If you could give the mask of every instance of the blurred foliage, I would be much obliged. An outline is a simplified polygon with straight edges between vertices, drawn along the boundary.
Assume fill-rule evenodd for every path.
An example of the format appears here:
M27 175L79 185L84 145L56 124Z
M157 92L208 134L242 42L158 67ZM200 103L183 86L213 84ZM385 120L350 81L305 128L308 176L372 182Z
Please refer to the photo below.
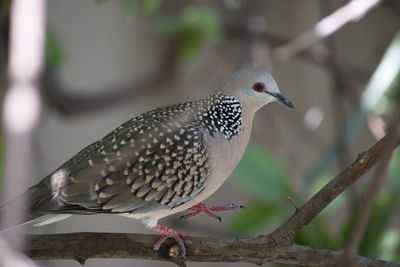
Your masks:
M305 245L322 248L334 250L338 250L342 248L341 244L340 239L337 235L333 234L329 224L324 220L319 217L315 219L308 225L298 234L294 240L296 244Z
M283 166L270 155L256 146L250 144L247 149L238 166L232 174L231 179L247 190L253 195L259 199L259 201L252 203L242 212L233 218L230 228L236 235L242 235L255 232L266 225L271 224L284 218L291 212L289 201L285 198L289 195L288 176L284 170Z
M132 18L135 10L135 1L133 0L122 0L123 5L126 12L126 15L131 18Z
M145 0L143 4L141 9L144 14L151 14L158 10L162 3L162 1L160 0Z
M1 0L1 2L0 2L2 7L5 8L6 8L10 7L11 3L11 0Z
M360 254L379 258L392 261L395 261L399 259L399 252L393 251L393 247L400 247L400 231L392 225L393 221L394 211L398 206L400 199L400 182L399 178L400 170L400 150L396 149L391 160L388 172L388 179L386 187L380 192L373 209L364 234L360 247ZM344 239L348 235L354 223L356 214L355 211L345 224L342 235ZM388 250L388 244L393 244L392 251ZM388 233L391 233L389 237Z
M273 156L255 146L250 143L238 166L232 174L232 179L246 189L250 191L253 195L269 202L279 204L284 200L286 205L288 203L285 198L289 195L288 176L283 167Z
M142 1L132 0L121 0L121 2L125 10L126 14L129 18L133 18L134 17L134 13L135 11L139 11L147 15L151 14L157 11L162 4L162 0L146 0ZM109 0L96 0L96 2L100 4L105 2Z
M61 44L55 34L51 32L47 32L45 47L46 60L48 65L52 68L55 69L59 69L62 65L64 61L64 54L62 49Z
M177 17L163 18L158 20L155 25L155 30L159 33L177 37L179 41L179 53L182 58L187 60L192 58L197 55L204 42L211 39L216 39L220 37L222 33L222 28L221 23L217 14L213 9L203 8L193 6L189 6L181 10Z
M341 245L343 242L342 236L336 234L334 229L337 225L328 222L338 222L337 216L341 216L343 207L346 205L344 194L340 195L329 205L308 225L303 229L295 239L296 244L315 246L335 250L342 249ZM322 174L311 183L310 188L309 197L313 196L316 193L329 182L333 175L327 174Z
M242 160L232 176L232 180L247 190L259 200L250 204L247 209L234 216L230 223L230 230L236 235L242 236L259 233L260 230L267 229L271 230L289 217L293 209L285 198L291 194L288 185L290 181L281 164L269 154L250 144ZM399 208L400 198L400 149L396 149L393 155L388 172L388 183L379 195L366 228L360 247L359 254L396 262L400 261L400 231L393 222L395 214L394 210ZM349 216L343 213L347 204L345 197L341 195L330 204L323 212L301 231L295 239L296 244L312 246L335 250L339 250L343 248L355 219L356 211ZM320 176L311 184L310 197L323 187L333 176L326 174Z
M156 19L154 25L154 31L162 35L176 37L179 42L179 47L178 49L180 58L187 60L193 59L199 52L201 47L209 40L217 39L222 36L222 26L218 15L215 10L208 8L189 5L182 9L177 16L161 18ZM146 15L152 14L158 10L162 4L162 0L147 0L143 1L127 0L121 0L128 17L132 18L136 10ZM108 0L96 0L97 3L102 3Z
M240 236L244 236L256 233L262 229L266 225L274 224L272 222L276 222L278 217L275 215L279 212L277 206L271 203L260 201L251 204L233 218L230 224L230 231Z
M10 14L11 6L11 0L0 0L0 15L1 15L5 17L9 15Z
M399 199L400 197L400 149L398 148L394 151L390 165L388 171L388 173L389 181L391 185L388 190L395 191L394 193L399 193Z

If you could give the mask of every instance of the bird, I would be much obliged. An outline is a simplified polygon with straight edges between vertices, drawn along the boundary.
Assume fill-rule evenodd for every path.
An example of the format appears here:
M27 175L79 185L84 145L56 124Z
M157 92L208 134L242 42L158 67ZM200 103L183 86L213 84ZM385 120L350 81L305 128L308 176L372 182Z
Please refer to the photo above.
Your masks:
M0 207L0 214L6 215L23 199L27 199L23 204L25 219L0 226L4 229L23 223L32 223L37 226L46 225L76 214L117 214L140 220L148 228L161 233L161 237L153 243L156 251L167 238L174 238L181 248L181 256L185 258L186 248L182 237L186 235L157 222L162 218L186 210L195 211L180 218L190 218L203 213L219 220L215 212L241 209L238 205L212 206L202 203L219 188L230 175L239 162L249 141L254 116L257 110L271 102L277 101L293 109L293 103L281 93L275 80L271 74L265 71L254 69L243 69L232 74L220 88L210 95L200 99L154 109L128 120L103 138L89 145L20 196Z

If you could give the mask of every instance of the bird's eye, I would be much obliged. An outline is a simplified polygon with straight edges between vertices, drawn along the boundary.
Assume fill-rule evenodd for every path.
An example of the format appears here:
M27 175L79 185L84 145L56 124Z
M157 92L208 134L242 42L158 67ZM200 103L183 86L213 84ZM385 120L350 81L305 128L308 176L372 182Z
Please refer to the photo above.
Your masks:
M265 84L261 82L258 82L254 84L252 88L256 91L259 92L267 91L266 90Z

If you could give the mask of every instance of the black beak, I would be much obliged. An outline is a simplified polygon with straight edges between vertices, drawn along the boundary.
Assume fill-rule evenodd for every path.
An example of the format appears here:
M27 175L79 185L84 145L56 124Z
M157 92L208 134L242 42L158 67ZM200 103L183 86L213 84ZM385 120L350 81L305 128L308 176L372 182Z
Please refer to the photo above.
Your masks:
M292 102L283 95L280 93L274 93L266 92L269 94L275 97L277 100L278 101L287 106L290 108L294 108L294 106Z

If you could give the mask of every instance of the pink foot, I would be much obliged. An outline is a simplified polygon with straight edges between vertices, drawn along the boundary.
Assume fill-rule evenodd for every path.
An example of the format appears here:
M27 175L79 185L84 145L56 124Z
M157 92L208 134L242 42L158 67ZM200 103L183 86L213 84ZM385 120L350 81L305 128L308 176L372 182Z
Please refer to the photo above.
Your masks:
M183 259L186 255L186 248L183 239L180 237L185 236L186 236L186 233L180 231L176 231L164 225L158 224L156 226L149 228L162 234L163 234L153 245L154 250L158 251L161 245L169 238L174 238L179 245L182 251L181 256Z
M217 220L220 222L222 221L220 217L213 213L214 212L223 212L239 210L244 208L244 206L232 204L228 204L220 206L213 206L203 203L199 203L192 207L187 210L194 210L194 212L181 216L180 219L189 219L194 217L200 214L204 213L208 216Z

